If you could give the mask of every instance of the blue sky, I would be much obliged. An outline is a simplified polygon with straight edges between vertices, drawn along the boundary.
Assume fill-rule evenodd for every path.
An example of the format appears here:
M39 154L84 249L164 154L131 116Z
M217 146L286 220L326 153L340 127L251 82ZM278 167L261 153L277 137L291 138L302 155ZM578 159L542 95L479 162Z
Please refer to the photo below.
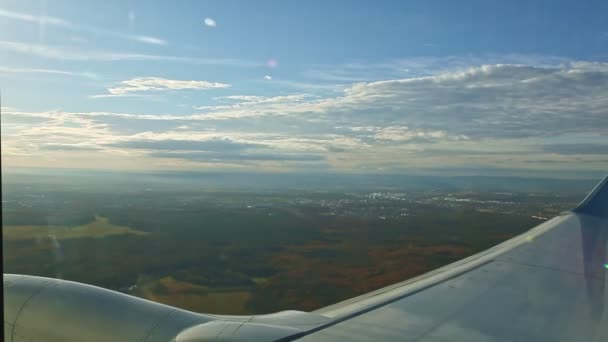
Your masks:
M151 170L240 170L408 173L435 170L504 170L505 174L600 172L608 171L608 20L608 3L604 1L198 1L161 2L139 1L0 1L0 83L3 97L2 134L2 162L9 167L64 167Z

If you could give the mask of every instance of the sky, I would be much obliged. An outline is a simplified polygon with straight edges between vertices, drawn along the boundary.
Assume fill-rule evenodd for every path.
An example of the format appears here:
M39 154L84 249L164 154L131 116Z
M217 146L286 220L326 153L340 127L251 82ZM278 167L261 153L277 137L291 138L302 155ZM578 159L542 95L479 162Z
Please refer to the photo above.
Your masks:
M435 172L467 174L489 172L511 175L608 174L608 1L218 1L80 1L0 0L0 86L2 93L2 163L4 167L145 170L372 173L402 174Z

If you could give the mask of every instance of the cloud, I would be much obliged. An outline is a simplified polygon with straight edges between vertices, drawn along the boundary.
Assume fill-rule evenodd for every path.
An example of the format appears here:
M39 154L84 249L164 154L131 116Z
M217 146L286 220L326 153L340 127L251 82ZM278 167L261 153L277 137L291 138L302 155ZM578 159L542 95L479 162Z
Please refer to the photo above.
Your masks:
M181 153L159 152L148 154L152 157L159 158L169 158L200 162L236 162L259 161L273 161L280 162L284 161L307 162L315 162L325 160L325 157L321 155L296 153L292 154L276 153L271 154L267 153L215 153L197 152Z
M138 93L152 91L177 90L190 90L195 89L199 90L221 88L226 88L231 86L228 84L213 82L190 80L174 80L155 77L140 77L122 81L120 82L120 86L112 87L108 88L109 96L119 96L130 95L133 93Z
M214 139L202 140L175 140L171 139L161 140L134 140L126 141L110 144L109 146L133 149L155 150L168 151L200 151L224 153L241 151L250 148L260 147L265 145L243 142L239 142L228 139L222 139L212 138Z
M277 86L282 86L288 89L296 89L301 91L314 92L321 94L326 94L330 92L337 94L341 93L350 86L349 84L323 83L318 82L320 81L310 82L306 82L290 80L280 79L282 80L273 80L273 84Z
M216 27L216 21L213 19L208 17L204 19L204 24L208 27Z
M316 109L316 101L311 101L315 96L308 94L290 94L287 95L267 97L263 96L241 95L226 96L219 99L225 101L232 102L232 103L213 106L204 106L194 107L197 109L205 110L205 112L195 116L202 120L224 120L275 115L287 115L308 112L314 112Z
M563 155L597 155L608 156L608 144L594 143L578 143L576 144L560 144L542 145L542 150L545 152L558 154Z
M142 97L147 96L150 94L135 93L131 93L129 94L102 94L90 95L89 98L94 99L112 98L119 97Z
M5 107L1 108L2 115L1 120L2 118L2 124L40 124L53 119L40 115L35 115L39 113L16 113L14 109Z
M219 65L245 67L258 67L263 64L257 62L235 59L211 59L187 57L158 55L123 52L114 52L68 47L58 47L41 44L35 44L11 41L0 41L0 49L43 58L52 59L74 61L102 61L106 62L127 61L158 61L195 64L202 65Z
M346 89L341 96L323 98L302 94L269 98L245 99L235 104L201 108L207 111L201 114L201 118L218 120L263 116L305 116L310 119L328 120L337 124L376 125L379 121L388 126L406 126L415 131L432 132L444 131L448 136L460 136L477 139L502 137L519 138L557 135L571 133L594 133L608 134L608 118L606 114L608 93L608 63L572 63L564 66L550 68L516 65L485 65L456 72L442 73L433 76L419 77L354 84Z
M343 84L357 82L369 82L381 80L428 76L476 67L483 65L507 64L512 65L524 65L538 67L556 67L572 62L569 58L547 55L531 55L513 54L499 55L488 54L475 56L425 56L387 60L379 62L373 61L364 61L354 62L338 65L313 65L301 75L310 81L327 83L327 82Z
M96 151L101 150L99 147L73 144L54 144L51 143L47 144L43 144L40 148L41 150L56 151Z
M577 62L548 67L525 65L485 65L421 77L410 77L352 84L339 93L332 92L319 95L300 93L266 96L254 93L215 97L191 114L174 114L48 111L44 112L27 112L11 109L3 118L3 154L7 143L10 155L53 155L54 151L45 148L44 144L98 146L108 155L122 155L125 163L136 157L151 168L160 165L194 165L189 163L231 164L255 169L273 165L310 165L321 162L335 172L402 172L413 170L479 168L538 170L551 166L551 170L605 170L607 151L602 139L608 135L608 63ZM157 88L172 89L169 85L136 81L115 86L117 96L144 94ZM37 124L38 120L46 120L43 125Z
M167 45L167 41L159 38L147 36L128 36L132 39L145 43L159 45Z
M208 137L201 140L177 140L171 139L149 140L129 140L105 145L112 147L141 150L146 151L147 155L154 158L160 158L179 159L196 162L205 162L209 163L226 162L247 162L262 161L266 162L273 161L279 162L282 161L309 162L325 160L325 157L319 154L303 153L300 151L294 151L288 152L277 149L271 144L267 144L233 140L228 138L222 138ZM180 133L185 136L186 134Z
M95 73L81 72L76 72L72 71L51 69L33 68L26 68L4 67L0 67L0 73L22 73L45 74L51 74L82 77L93 79L95 79L98 77Z
M105 29L86 25L77 25L60 18L48 16L38 16L29 14L10 11L4 9L0 9L0 17L34 23L41 25L51 25L73 30L107 36L134 41L142 43L157 45L166 45L169 43L165 40L160 38L150 36L142 35L126 34Z
M444 130L449 134L480 138L487 137L527 137L582 132L595 132L608 129L608 118L605 114L607 106L605 100L608 95L608 64L595 64L581 63L558 68L546 68L512 65L488 65L457 72L439 74L434 76L356 84L346 90L343 97L327 101L317 109L323 113L347 112L350 117L356 116L359 121L397 123L417 129ZM370 112L378 113L370 116Z
M35 23L39 24L43 23L60 26L71 26L68 22L62 19L54 17L46 16L47 15L41 16L37 16L29 14L10 11L0 8L0 17L17 20Z
M265 78L263 79L268 80L272 80L272 77L269 75L267 75L263 77Z
M391 142L400 142L416 140L417 141L429 141L447 138L446 132L441 130L433 131L411 130L406 126L390 126L386 127L379 127L375 129L372 136L376 139Z
M467 146L468 148L457 147L455 148L449 148L449 146L445 146L442 148L423 148L418 150L414 150L417 156L432 157L468 156L481 156L489 158L493 156L511 156L534 155L538 154L538 151L528 148L522 148L518 149L517 146L513 146L507 145L508 149L506 150L501 150L493 146L490 148L482 149L476 148L473 146Z
M608 63L573 63L557 68L545 68L516 65L490 65L431 76L353 84L339 96L323 97L302 93L277 96L235 95L216 98L217 104L194 107L200 112L190 115L127 114L98 112L82 113L80 115L145 120L193 122L202 121L227 121L206 124L218 128L227 125L251 130L254 117L259 127L285 130L297 123L300 128L294 134L307 134L311 132L339 133L354 137L391 142L415 142L415 138L423 138L430 141L445 140L514 139L551 137L569 134L608 134L608 102ZM153 89L169 89L218 88L226 85L200 81L179 81L137 78L112 88L110 95L138 94ZM357 131L357 127L368 127L370 132ZM331 127L347 127L335 131Z
M40 118L62 122L80 119L93 120L91 119L100 120L103 118L115 118L129 120L164 121L172 121L195 120L192 116L161 115L145 114L122 113L104 112L72 112L60 110L54 110L38 112L32 112L20 111L13 108L3 107L3 110L8 110L2 113L3 117L8 116L19 119L32 118Z

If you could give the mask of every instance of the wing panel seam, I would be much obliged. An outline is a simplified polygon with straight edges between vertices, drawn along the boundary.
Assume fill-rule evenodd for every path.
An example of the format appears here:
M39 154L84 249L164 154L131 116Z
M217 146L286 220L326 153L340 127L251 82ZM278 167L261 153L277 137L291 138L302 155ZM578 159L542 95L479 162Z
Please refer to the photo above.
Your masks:
M603 281L603 279L599 277L594 274L587 275L583 273L579 272L565 270L554 267L534 264L525 263L517 261L506 259L495 259L495 261L498 261L523 266L539 268L545 269L561 273L591 278L597 279L599 281Z
M16 330L18 320L26 305L36 296L40 294L40 293L51 285L57 283L53 280L48 280L43 284L42 284L40 288L35 292L30 295L24 302L19 309L16 316L13 325L12 323L11 340L14 340L15 334L15 328Z
M153 323L151 327L147 330L142 339L143 342L147 341L157 327L166 319L176 312L177 312L177 309L172 309L167 312L159 317L156 322Z

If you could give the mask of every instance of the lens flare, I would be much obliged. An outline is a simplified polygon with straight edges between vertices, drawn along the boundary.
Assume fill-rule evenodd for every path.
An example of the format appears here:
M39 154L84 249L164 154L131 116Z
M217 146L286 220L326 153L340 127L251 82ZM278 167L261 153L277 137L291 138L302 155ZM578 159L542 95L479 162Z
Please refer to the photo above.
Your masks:
M267 61L266 65L271 68L274 68L278 66L278 61L275 59L272 58Z

